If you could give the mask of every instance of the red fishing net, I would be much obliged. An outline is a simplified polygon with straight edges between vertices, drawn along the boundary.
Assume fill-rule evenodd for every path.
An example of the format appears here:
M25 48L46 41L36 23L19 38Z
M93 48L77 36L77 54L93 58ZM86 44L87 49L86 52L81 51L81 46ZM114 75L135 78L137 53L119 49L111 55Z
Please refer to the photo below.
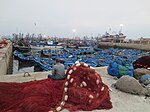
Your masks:
M133 63L134 69L139 68L144 68L148 69L149 68L150 70L150 56L143 56L141 57L135 61Z
M64 80L60 81L55 81L51 79L44 79L46 80L34 81L23 83L0 83L0 112L48 112L52 106L53 109L61 99L63 94L63 85L65 81Z
M38 81L34 81L22 83L9 83L1 82L0 85L0 112L44 112L59 111L65 108L69 109L69 111L84 110L90 111L94 109L108 109L112 108L112 103L111 105L109 94L109 90L107 86L102 81L100 76L94 69L90 68L90 66L84 63L77 63L70 67L67 72L67 76L66 80L58 80L46 79Z
M9 41L3 38L0 38L0 48L2 48L6 46L9 42Z

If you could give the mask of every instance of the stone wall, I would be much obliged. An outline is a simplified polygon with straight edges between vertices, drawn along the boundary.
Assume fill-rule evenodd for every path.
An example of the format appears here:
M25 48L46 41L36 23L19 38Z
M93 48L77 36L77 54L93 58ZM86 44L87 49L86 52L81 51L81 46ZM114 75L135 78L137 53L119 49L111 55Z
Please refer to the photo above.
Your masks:
M6 75L8 72L8 70L10 74L10 70L13 69L10 67L12 67L11 63L12 65L11 61L12 63L12 43L9 43L9 45L8 43L6 47L0 49L0 75Z
M137 49L146 51L150 51L150 44L144 45L145 44L141 44L127 43L119 43L105 42L99 42L99 46L98 44L99 47L104 47L109 48L107 47L121 48L135 49Z

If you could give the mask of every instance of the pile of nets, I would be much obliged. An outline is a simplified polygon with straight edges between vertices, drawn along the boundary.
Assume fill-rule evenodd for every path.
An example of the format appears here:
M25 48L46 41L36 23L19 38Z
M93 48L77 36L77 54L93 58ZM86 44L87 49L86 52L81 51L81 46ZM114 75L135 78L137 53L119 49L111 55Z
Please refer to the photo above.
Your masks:
M119 78L124 75L128 75L133 77L133 71L134 69L132 64L124 62L120 63L115 62L111 62L108 67L107 70L109 75L115 76L115 77Z
M8 42L9 44L8 40L4 39L5 38L0 38L0 48L5 48L3 47L7 46Z
M65 80L60 80L46 79L37 81L33 81L21 83L9 82L11 83L0 82L0 112L48 112L59 111L63 109L63 108L67 108L70 111L74 111L81 110L90 111L94 109L108 109L112 108L112 104L110 100L109 94L109 90L108 86L103 83L101 78L99 74L91 67L88 64L84 63L80 63L78 62L70 67L67 71L67 76Z
M134 69L139 68L141 68L150 69L150 55L148 56L143 56L139 58L135 61L133 63Z

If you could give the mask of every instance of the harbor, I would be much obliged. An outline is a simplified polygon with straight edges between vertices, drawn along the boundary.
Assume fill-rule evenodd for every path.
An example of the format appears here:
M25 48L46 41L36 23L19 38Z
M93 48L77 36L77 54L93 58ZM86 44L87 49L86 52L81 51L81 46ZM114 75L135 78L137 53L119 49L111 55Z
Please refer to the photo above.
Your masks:
M133 112L137 111L138 112L145 111L145 108L147 108L147 112L149 111L150 98L145 98L145 96L140 96L134 95L127 93L122 92L112 87L112 83L113 85L117 80L112 77L113 76L108 75L107 71L107 67L97 67L95 68L101 76L103 80L111 89L110 93L111 99L113 103L113 108L110 110L93 110L93 112L103 112L101 111L110 112L120 112L121 109L123 111L121 112L133 111ZM52 73L50 72L52 71L49 71L45 72L31 72L29 77L27 73L24 77L24 73L15 74L11 75L10 74L5 75L1 75L0 78L0 82L20 82L18 83L25 82L39 80L46 79L48 74ZM64 110L61 111L64 112L69 111L64 109ZM128 99L127 101L125 100ZM123 105L125 106L122 106Z
M1 0L0 3L0 81L0 112L150 112L150 35L149 6L150 2L148 0L136 1L126 0L122 1L118 0L109 1L91 0L58 0L60 1L54 0L23 0L25 1L15 0L11 1L5 0Z
M30 52L25 52L25 54L22 50L22 47L17 51L15 46L15 50L14 50L12 42L8 40L6 46L0 49L1 50L0 75L0 82L9 82L7 83L13 82L11 83L16 82L21 83L35 81L41 81L47 79L47 76L52 73L51 71L54 64L55 64L55 60L56 58L60 58L65 66L66 72L68 68L68 67L73 66L76 61L78 61L86 63L92 67L99 73L102 78L102 79L108 86L110 93L111 100L113 103L113 108L109 110L105 110L105 111L112 112L120 112L121 109L123 111L121 112L125 112L128 110L132 111L136 111L138 109L138 111L143 111L143 107L148 108L150 101L149 97L145 98L145 96L144 95L140 96L127 93L126 93L114 88L112 85L114 85L119 79L114 78L114 75L119 78L120 76L113 74L111 75L112 72L111 71L110 65L116 62L122 66L121 63L124 62L130 66L134 61L143 56L149 56L150 54L149 49L150 47L144 47L146 46L150 46L150 44L145 45L141 44L125 43L100 42L97 43L97 46L93 47L90 46L86 47L82 45L82 47L80 46L69 47L69 45L64 47L65 46L56 46L58 45L43 47L38 47L31 48ZM124 103L123 103L125 99L123 98L128 98L129 100ZM131 108L131 106L133 107L138 105L138 108L134 109L136 108ZM93 41L88 41L89 43L88 45L93 43ZM133 67L130 67L131 72L133 72ZM101 110L93 110L93 112L96 111L101 112ZM128 75L133 77L133 73L132 73ZM69 111L64 109L63 109L62 111ZM125 72L121 72L124 74L125 76ZM127 103L131 103L131 105L127 105L129 104ZM147 95L150 93L146 93ZM149 67L146 68L149 69ZM124 105L124 107L121 106ZM138 102L140 101L141 103Z
M94 48L90 48L89 47L90 51L86 51L91 53L87 54L84 52L80 53L80 52L77 54L83 54L81 55L77 55L73 53L67 54L69 58L68 59L64 59L66 58L61 56L59 57L58 55L60 54L55 54L56 56L54 56L50 57L45 54L43 58L42 56L42 60L46 61L47 60L51 60L51 64L52 62L51 69L55 61L53 61L56 58L60 58L63 60L61 61L66 60L66 62L63 62L67 69L68 64L71 64L76 63L74 62L78 60L89 63L90 64L94 67L107 66L109 65L110 61L106 60L109 58L109 60L114 61L117 59L118 59L116 55L116 59L112 59L118 52L120 56L120 57L126 54L126 52L131 52L128 55L130 59L125 59L127 60L131 63L139 57L141 56L142 52L139 51L131 50L136 48L135 47L135 46L139 47L139 45L134 45L134 47L132 43L130 47L130 44L126 44L126 46L125 45L124 43L120 44L116 43L118 44L113 43L115 44L112 46L112 43L105 43L103 42L99 44L99 45L103 46L101 47L106 49L98 49L101 51L95 51ZM52 70L50 69L46 69L46 68L42 70L38 66L34 66L37 65L33 63L38 63L37 60L32 61L34 62L28 61L30 62L24 62L23 60L19 59L19 60L14 57L13 60L13 70L12 74L26 72L34 72L46 70ZM54 48L51 47L52 50L50 51L57 52L55 51L60 50L59 52L64 52L63 49L57 48L54 47ZM146 53L142 55L149 55L149 47L143 47L145 52ZM35 49L31 51L35 53L31 55L31 56L38 52L40 52L38 55L42 55L41 54L41 50L35 50ZM126 51L123 47L128 47L128 48L127 50ZM94 53L94 51L96 55L91 56L91 54ZM81 49L76 49L76 54L78 50L80 50ZM133 52L137 53L132 55L132 51ZM132 57L135 56L138 55L137 57L135 58ZM115 47L121 48L123 49L118 49ZM122 59L120 58L120 60L124 60L122 57ZM105 55L99 55L101 54L105 54ZM110 54L112 52L115 52L111 54ZM139 48L142 49L142 47ZM131 49L129 49L129 48L133 48ZM138 54L138 51L140 53ZM109 53L109 54L107 54L105 53ZM48 50L43 50L46 51ZM65 52L67 53L66 50ZM67 51L70 52L72 51ZM140 46L142 46L141 44ZM68 50L70 50L69 48ZM83 55L84 53L85 55ZM54 59L52 60L50 59ZM115 49L112 49L113 48Z
M34 46L32 49L32 53L35 54L42 55L41 52L45 51L45 53L46 53L50 52L47 50L51 49L50 53L54 52L54 56L49 57L49 54L45 54L43 58L46 62L46 59L50 59L61 58L61 59L66 60L64 56L63 58L63 54L68 52L70 54L64 54L67 56L68 63L66 61L66 69L69 65L67 64L72 64L79 60L83 62L86 62L90 64L94 67L108 66L110 62L111 61L107 62L107 59L112 60L112 57L116 55L125 56L126 52L128 52L132 53L135 52L137 56L135 59L131 59L133 58L132 54L130 55L131 57L127 57L130 59L126 59L131 63L134 60L139 59L137 58L143 55L150 55L149 54L150 48L150 44L130 43L122 43L104 42L98 42L97 47L98 45L99 49L93 47L81 48L73 48L72 50L69 48L68 47L67 50L65 46L65 53L63 50L64 48L63 46L52 46L36 47L36 50ZM29 72L39 72L44 71L41 69L38 68L40 67L36 67L35 64L29 60L25 63L23 60L14 57L13 46L12 42L8 42L10 43L4 48L2 48L0 49L1 55L1 60L2 66L0 67L1 75L14 74ZM106 54L108 53L110 55L105 55L103 56L99 54L103 53L101 54ZM64 52L61 56L58 52ZM139 52L138 50L136 51L133 49L139 49ZM54 60L53 63L51 66L51 69L54 63ZM33 57L34 56L29 56L29 53L28 55L29 57ZM76 52L73 53L74 49ZM129 53L126 54L129 56ZM124 59L119 58L122 60ZM45 70L47 71L48 70L44 69ZM85 49L86 51L83 50ZM119 53L121 54L116 54ZM143 50L143 54L142 53ZM72 59L73 57L73 61Z

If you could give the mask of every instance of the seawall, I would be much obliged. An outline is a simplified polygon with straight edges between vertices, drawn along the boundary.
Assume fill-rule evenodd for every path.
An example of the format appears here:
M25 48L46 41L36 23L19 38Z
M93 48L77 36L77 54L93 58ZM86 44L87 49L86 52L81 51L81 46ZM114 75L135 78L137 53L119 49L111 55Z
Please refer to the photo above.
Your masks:
M145 51L150 51L150 44L142 44L128 43L119 43L105 42L99 42L98 46L101 48L102 47L103 49L103 47L107 48L111 47L118 48L122 48L133 49L137 49Z
M12 67L12 60L13 62L12 57L12 43L10 43L12 42L8 43L6 47L0 49L0 77L2 75L6 75L7 73L11 73Z

